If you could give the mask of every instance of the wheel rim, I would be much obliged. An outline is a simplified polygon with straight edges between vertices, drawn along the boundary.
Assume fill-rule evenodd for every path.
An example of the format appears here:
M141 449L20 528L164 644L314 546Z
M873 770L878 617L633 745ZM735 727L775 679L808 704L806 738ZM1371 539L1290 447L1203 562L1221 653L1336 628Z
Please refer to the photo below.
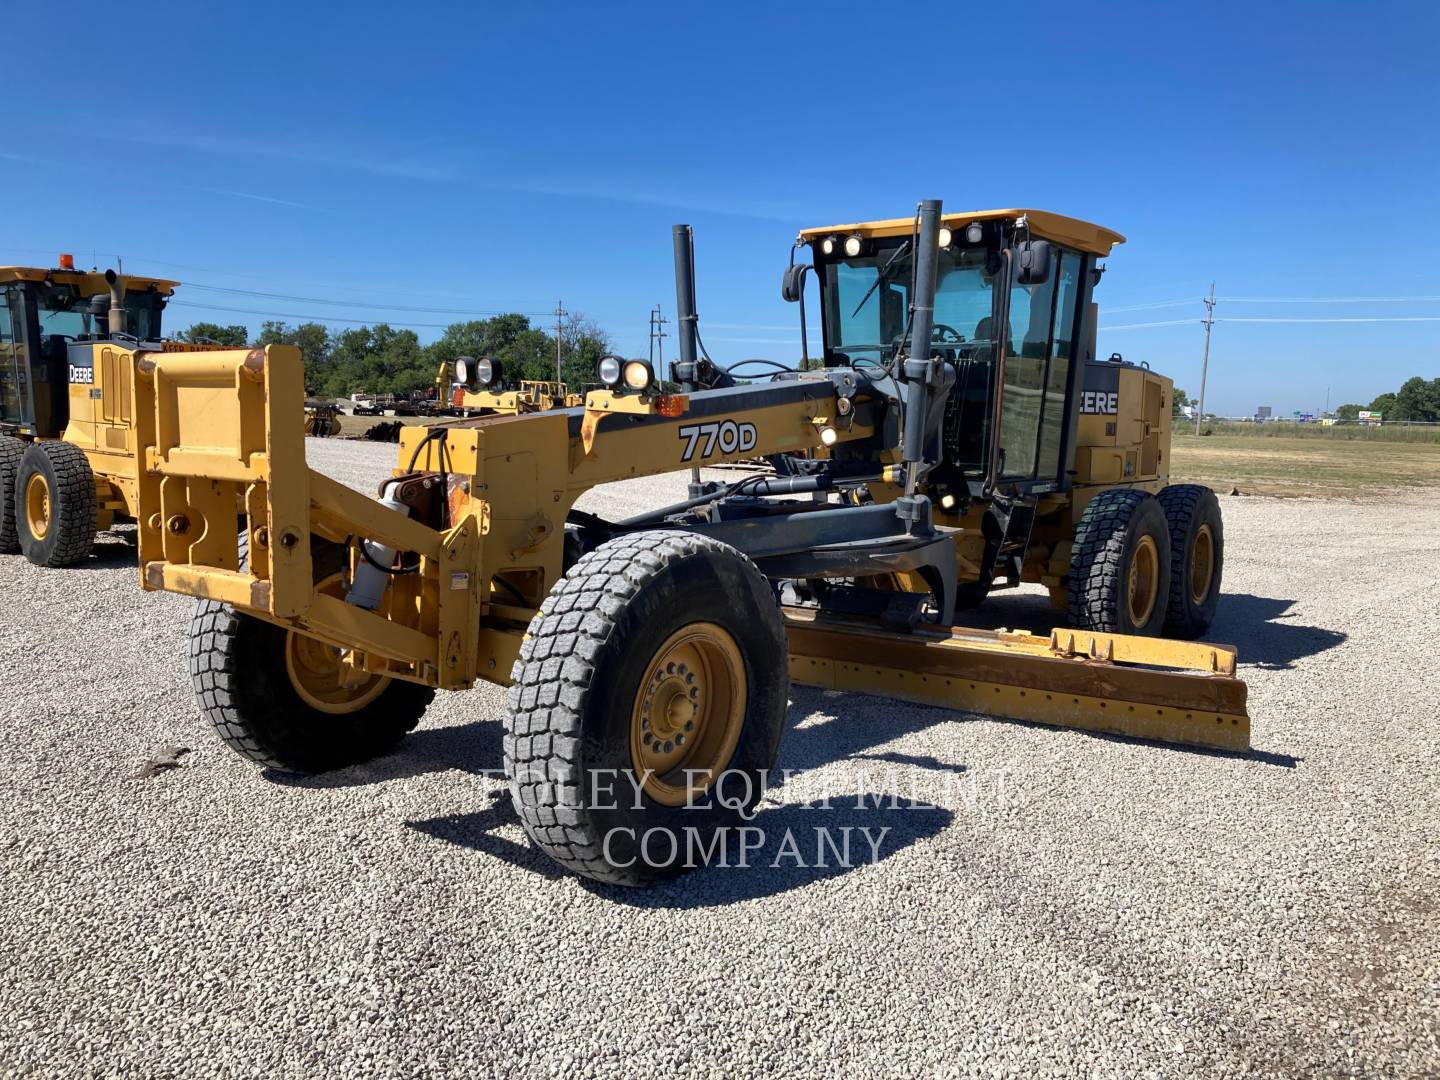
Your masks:
M1136 627L1142 627L1148 623L1154 611L1159 587L1159 568L1158 549L1153 537L1147 535L1140 538L1132 555L1128 577L1127 600L1131 624Z
M29 479L26 486L25 505L27 526L32 536L38 540L43 539L49 531L51 512L49 490L45 477L39 473L34 473Z
M1211 528L1208 524L1202 524L1197 530L1189 576L1191 597L1195 604L1202 604L1209 594L1214 576L1214 540Z
M727 766L738 744L747 702L747 686L744 663L734 639L726 630L712 623L694 623L675 632L659 648L642 678L631 713L631 762L646 794L663 805L679 806L705 792Z
M321 712L336 715L354 713L374 702L391 682L387 676L367 672L350 662L351 650L340 649L303 634L287 631L285 647L286 670L293 688L304 703ZM343 593L343 580L339 574L317 585L317 592L335 595Z

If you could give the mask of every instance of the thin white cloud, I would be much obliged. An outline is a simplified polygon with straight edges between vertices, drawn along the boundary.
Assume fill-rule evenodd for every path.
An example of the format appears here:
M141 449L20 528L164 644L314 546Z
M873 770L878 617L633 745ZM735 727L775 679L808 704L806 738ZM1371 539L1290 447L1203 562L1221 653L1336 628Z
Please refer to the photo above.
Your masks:
M309 210L315 210L320 209L304 203L253 193L221 188L185 184L181 184L180 187L195 191L227 196L271 204Z
M414 180L441 181L457 178L458 170L454 164L420 157L409 152L392 155L363 155L345 151L332 151L321 144L285 139L234 138L146 131L140 131L134 134L112 135L101 133L101 137L122 141L169 147L214 155L260 158L300 162L332 168Z

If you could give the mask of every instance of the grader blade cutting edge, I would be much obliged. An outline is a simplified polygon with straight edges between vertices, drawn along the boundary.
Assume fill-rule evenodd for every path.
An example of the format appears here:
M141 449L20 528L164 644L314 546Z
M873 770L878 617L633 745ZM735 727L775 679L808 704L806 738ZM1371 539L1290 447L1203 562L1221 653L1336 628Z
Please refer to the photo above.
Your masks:
M1235 650L1222 646L1062 629L1045 638L1021 632L975 630L892 632L844 619L818 618L805 609L785 609L791 681L826 689L863 692L978 714L1183 745L1242 752L1250 747L1250 721L1246 708L1247 687L1235 674Z

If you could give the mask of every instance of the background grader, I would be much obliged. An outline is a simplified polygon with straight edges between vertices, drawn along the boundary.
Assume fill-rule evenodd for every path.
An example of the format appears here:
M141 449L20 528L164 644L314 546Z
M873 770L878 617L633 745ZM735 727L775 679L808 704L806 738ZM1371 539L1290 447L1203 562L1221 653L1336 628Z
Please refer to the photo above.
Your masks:
M72 257L62 254L59 268L0 267L0 553L24 552L31 562L47 566L70 566L88 557L96 532L108 529L117 516L134 516L137 501L137 441L133 413L133 362L137 351L205 349L161 340L161 314L177 283L167 280L75 270Z
M136 362L135 403L146 467L139 484L142 584L198 597L189 660L200 707L230 746L255 761L292 771L334 769L384 752L417 723L434 692L485 680L509 685L504 758L514 804L533 842L578 874L635 885L684 870L686 850L646 841L654 834L712 837L759 797L781 741L789 682L869 692L1022 720L1230 750L1248 748L1249 721L1233 648L1142 635L1203 630L1218 594L1222 553L1218 513L1203 492L1166 488L1170 380L1122 362L1091 364L1095 262L1121 237L1085 223L1032 210L948 215L928 201L913 219L808 231L797 246L815 257L786 271L785 294L799 302L813 273L825 313L824 367L747 385L698 354L690 231L675 233L681 357L665 385L645 361L608 357L582 407L405 429L396 472L373 500L303 466L301 369L293 348L143 356ZM782 474L692 485L686 501L621 521L574 510L577 497L600 483L764 456L778 460ZM1073 625L1044 635L957 627L955 613L998 582L1038 579L1069 607ZM247 531L233 535L234 499L248 508Z

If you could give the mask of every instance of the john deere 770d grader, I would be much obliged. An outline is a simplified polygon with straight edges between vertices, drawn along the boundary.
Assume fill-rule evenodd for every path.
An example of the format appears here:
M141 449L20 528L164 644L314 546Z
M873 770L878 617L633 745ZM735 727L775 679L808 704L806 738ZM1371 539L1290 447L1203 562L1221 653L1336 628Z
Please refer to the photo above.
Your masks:
M781 742L789 682L867 692L1008 718L1229 750L1248 748L1249 722L1233 649L1155 636L1193 637L1207 627L1221 583L1221 520L1208 491L1167 485L1171 381L1140 366L1094 361L1092 287L1118 234L1052 213L1013 210L951 214L926 201L914 217L803 232L783 290L801 303L813 275L823 310L824 367L743 383L698 353L689 229L675 233L681 357L664 383L645 361L607 357L583 407L405 429L396 471L373 500L303 466L301 369L291 348L143 355L136 363L134 407L145 467L139 480L142 583L198 597L189 660L200 707L229 745L255 761L287 770L333 769L383 753L417 723L436 689L463 689L482 679L509 686L504 758L513 802L534 843L578 874L635 885L683 870L689 846L649 841L657 835L711 837L759 798ZM610 481L767 456L778 473L692 487L685 501L621 521L573 509L581 493ZM1045 635L963 628L957 615L994 586L1032 579L1046 584L1072 624ZM235 498L248 508L246 532L233 535Z

